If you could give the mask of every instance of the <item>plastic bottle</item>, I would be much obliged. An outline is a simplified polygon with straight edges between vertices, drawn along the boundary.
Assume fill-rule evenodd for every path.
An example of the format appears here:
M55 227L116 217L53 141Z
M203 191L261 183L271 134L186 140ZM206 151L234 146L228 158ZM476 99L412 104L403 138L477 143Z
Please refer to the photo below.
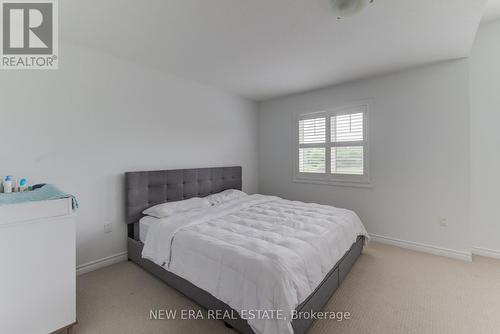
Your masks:
M3 183L2 181L4 192L5 193L11 193L12 191L12 176L6 176L4 179Z
M11 177L11 186L12 192L18 192L19 190L18 183L16 179L17 178Z
M19 191L22 192L26 191L28 190L28 186L27 181L25 178L21 178L23 179L20 179L19 186Z

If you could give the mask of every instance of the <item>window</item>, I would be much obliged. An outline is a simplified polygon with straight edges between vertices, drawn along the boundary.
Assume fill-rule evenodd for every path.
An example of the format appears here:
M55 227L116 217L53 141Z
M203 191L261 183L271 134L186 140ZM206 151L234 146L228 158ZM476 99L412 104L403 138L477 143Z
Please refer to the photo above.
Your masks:
M297 147L295 161L295 180L301 182L311 181L318 183L337 183L345 185L354 184L369 184L368 169L367 112L368 104L363 104L330 111L324 111L300 115L297 122L298 130Z

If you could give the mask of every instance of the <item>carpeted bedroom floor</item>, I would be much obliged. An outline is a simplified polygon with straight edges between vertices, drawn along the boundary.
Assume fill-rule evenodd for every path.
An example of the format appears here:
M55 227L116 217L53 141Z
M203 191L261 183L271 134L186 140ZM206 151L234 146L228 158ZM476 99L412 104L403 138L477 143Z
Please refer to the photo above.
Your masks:
M308 333L368 333L373 334L410 333L421 334L500 333L500 261L478 257L471 263L416 252L372 242L367 247L349 275L327 305L326 310L349 311L353 318L339 322L332 320L318 320L311 327ZM131 262L124 262L77 277L77 314L79 323L74 332L78 334L102 334L197 333L235 333L218 320L149 320L149 309L200 309L198 306Z

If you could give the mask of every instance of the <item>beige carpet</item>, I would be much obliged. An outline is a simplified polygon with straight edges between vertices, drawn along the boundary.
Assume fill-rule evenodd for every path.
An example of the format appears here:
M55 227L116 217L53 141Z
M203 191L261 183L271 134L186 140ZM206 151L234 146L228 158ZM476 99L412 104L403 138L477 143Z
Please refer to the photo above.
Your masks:
M410 333L421 334L500 333L500 261L477 257L470 263L406 250L372 242L366 249L345 281L327 305L326 310L349 311L353 319L340 322L332 320L315 321L308 333L368 333L373 334ZM195 304L130 262L124 262L78 277L77 283L77 312L79 324L74 331L79 334L174 333L235 333L216 320L148 320L149 309L200 309Z

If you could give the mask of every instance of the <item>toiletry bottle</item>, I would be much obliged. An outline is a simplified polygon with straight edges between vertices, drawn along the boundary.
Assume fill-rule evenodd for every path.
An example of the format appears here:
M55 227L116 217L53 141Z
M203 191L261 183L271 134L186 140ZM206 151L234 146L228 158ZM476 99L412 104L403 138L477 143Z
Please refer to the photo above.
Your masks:
M12 191L12 176L6 176L4 179L3 183L4 193L11 193Z
M21 178L23 179L20 179L19 186L19 191L22 192L26 191L28 190L28 186L27 181L25 178Z
M18 192L19 190L18 184L17 180L13 177L11 177L11 186L12 192Z

